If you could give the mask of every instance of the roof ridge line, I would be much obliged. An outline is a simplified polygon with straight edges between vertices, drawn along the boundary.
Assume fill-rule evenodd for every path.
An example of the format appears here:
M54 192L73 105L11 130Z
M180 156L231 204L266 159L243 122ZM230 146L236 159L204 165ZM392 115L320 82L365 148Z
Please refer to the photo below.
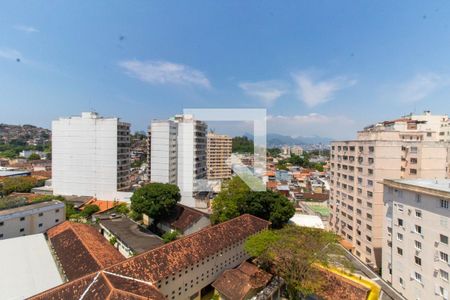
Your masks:
M148 250L144 252L124 260L125 261L133 261L137 258L146 255L151 252L155 251L168 245L174 243L187 239L191 239L191 238L211 229L218 226L222 226L225 224L230 223L238 218L243 217L252 217L263 221L268 223L270 226L271 222L250 214L247 213L215 225L211 225L191 234L182 237L166 244L160 245L160 246L150 250ZM123 263L123 261L112 265L104 269L110 269L122 263Z
M102 272L110 275L119 277L125 279L135 281L149 285L154 287L154 284L151 282L146 281L139 279L127 276L115 273L104 270ZM114 289L116 289L115 287Z
M98 272L94 278L93 279L93 280L88 286L80 297L79 300L83 300L83 299L89 290L92 286L97 280L100 274L100 272Z

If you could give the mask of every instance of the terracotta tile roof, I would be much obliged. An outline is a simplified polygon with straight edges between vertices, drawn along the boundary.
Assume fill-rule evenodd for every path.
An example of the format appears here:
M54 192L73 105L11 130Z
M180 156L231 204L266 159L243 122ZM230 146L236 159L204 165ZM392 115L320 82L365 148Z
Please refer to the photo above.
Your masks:
M269 282L272 277L272 275L260 269L256 266L247 262L243 262L238 268L224 271L212 285L219 293L223 295L228 299L239 300L244 299L253 291L257 291L264 288Z
M277 182L275 181L269 181L266 183L266 187L269 189L275 189L277 186Z
M96 198L93 198L83 204L80 208L82 210L84 206L89 205L96 205L101 209L95 214L99 214L111 209L123 202L120 202L116 201L100 200Z
M85 295L84 299L100 300L107 299L119 300L124 299L164 299L157 289L152 285L159 280L201 260L235 243L243 240L251 235L267 228L270 222L247 214L228 221L202 230L152 250L118 263L101 271L75 280L30 298L31 299L79 299L86 289L97 275L103 278L95 282L94 289ZM100 298L105 296L107 288L111 290L106 298Z
M366 300L369 293L370 289L364 286L350 280L346 278L325 270L319 269L319 270L325 278L325 282L321 292L317 293L319 297L325 300L343 299L350 300Z
M197 222L204 216L208 216L207 214L180 204L179 203L176 207L175 213L167 220L167 223L170 223L171 227L180 230L182 233L190 227Z
M48 230L47 234L65 273L68 279L72 280L83 276L120 262L125 259L96 229L88 225L67 221Z
M122 263L107 269L112 272L117 273L151 282L155 282L177 271L187 267L237 242L245 239L249 236L266 228L271 224L267 221L248 214L246 214L226 222L207 228L145 253L131 258Z
M63 300L80 299L83 295L83 299L102 300L161 300L165 299L158 289L152 285L135 280L132 278L124 278L115 274L103 271L101 271L89 275L59 286L30 298L36 300Z

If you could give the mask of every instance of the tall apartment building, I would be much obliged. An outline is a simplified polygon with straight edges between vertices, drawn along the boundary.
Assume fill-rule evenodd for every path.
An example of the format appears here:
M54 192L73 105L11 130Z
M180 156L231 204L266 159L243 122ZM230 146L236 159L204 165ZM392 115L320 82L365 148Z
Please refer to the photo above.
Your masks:
M384 234L382 273L383 279L390 283L394 288L408 299L448 299L450 287L449 281L450 265L449 257L450 253L449 239L450 233L450 212L449 208L450 196L450 180L432 180L418 179L414 180L384 180L384 187L385 221L383 229Z
M54 195L75 195L92 196L107 200L124 200L127 194L118 192L130 187L130 124L121 122L119 118L104 118L93 112L84 112L79 116L58 119L52 122L52 186Z
M227 164L227 160L231 157L232 149L232 138L228 136L224 135L220 135L212 133L207 133L207 178L212 180L221 179L227 179L231 178L231 162Z
M197 183L196 180L202 179L206 179L206 136L207 126L204 122L197 120L191 115L178 115L168 120L153 120L149 129L148 140L149 177L152 182L172 183L177 185L180 189L182 198L181 203L187 206L194 207L203 205L195 200L194 195Z
M381 251L383 236L383 186L379 183L385 179L418 178L446 178L448 174L448 143L440 140L440 134L441 126L449 121L446 116L433 116L427 112L421 116L411 116L370 126L359 132L356 140L333 142L331 148L331 188L329 204L332 211L330 218L330 227L351 244L352 252L367 264L375 268L381 267Z

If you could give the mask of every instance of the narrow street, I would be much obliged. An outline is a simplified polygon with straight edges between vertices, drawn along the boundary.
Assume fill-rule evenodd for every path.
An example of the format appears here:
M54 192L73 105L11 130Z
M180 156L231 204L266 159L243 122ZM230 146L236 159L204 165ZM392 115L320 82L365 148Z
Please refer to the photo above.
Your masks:
M368 267L362 263L359 259L343 248L345 252L346 257L352 262L355 268L355 273L358 274L360 273L375 282L380 286L382 290L380 295L380 299L385 300L407 300L388 284L377 274Z

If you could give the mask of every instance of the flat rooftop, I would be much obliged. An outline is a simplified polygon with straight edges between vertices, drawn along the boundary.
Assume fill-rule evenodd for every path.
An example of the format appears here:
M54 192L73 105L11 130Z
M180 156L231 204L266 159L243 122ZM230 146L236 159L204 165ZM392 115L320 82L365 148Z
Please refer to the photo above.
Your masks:
M447 199L450 199L450 179L397 179L395 180L385 180L382 182L384 185L399 189L403 189L418 193L427 194L435 197L439 197Z
M164 244L161 238L160 238L155 234L150 231L145 229L126 217L121 217L117 218L100 219L99 223L105 227L115 235L119 239L123 242L134 251L139 254L144 252L158 247Z
M26 204L18 207L5 209L4 210L0 210L0 217L16 213L19 213L32 210L36 210L42 208L49 207L57 205L63 207L64 207L64 203L60 201L56 200L50 200L52 201L38 202L39 203Z
M5 177L22 176L31 174L31 171L23 170L0 170L0 177Z
M43 234L35 234L26 236L2 240L0 242L0 263L2 270L0 273L0 299L24 299L31 296L59 285L63 282L54 259Z
M450 179L437 179L439 180L433 179L401 179L397 180L391 180L398 183L419 187L436 190L439 191L450 193Z

